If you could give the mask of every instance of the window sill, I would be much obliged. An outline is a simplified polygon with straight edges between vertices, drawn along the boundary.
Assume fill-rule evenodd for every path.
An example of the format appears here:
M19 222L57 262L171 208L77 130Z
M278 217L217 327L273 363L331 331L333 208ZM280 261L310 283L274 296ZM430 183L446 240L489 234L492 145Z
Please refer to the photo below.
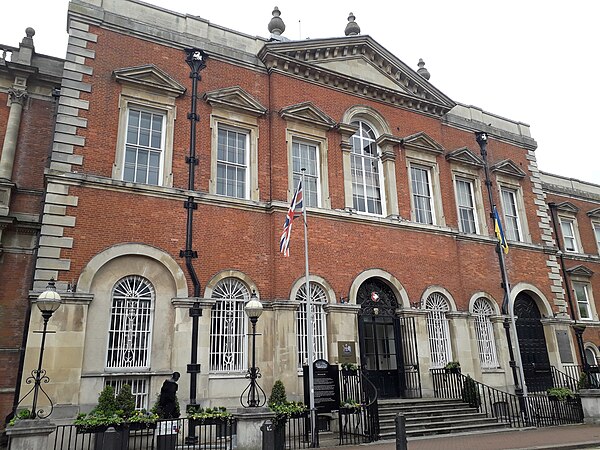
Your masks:
M481 369L482 373L483 374L505 373L505 369L499 367L497 368L483 368Z

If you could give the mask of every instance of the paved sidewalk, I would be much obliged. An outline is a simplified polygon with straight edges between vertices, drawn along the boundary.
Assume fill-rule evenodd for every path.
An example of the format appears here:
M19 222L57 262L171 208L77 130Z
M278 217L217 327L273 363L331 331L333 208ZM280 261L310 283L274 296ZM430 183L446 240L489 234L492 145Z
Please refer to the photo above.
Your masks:
M504 431L490 433L455 435L439 437L414 438L408 441L408 450L518 450L583 449L595 449L600 450L600 425L568 425L566 426ZM375 443L356 446L326 447L330 449L357 450L396 450L395 441L388 440Z

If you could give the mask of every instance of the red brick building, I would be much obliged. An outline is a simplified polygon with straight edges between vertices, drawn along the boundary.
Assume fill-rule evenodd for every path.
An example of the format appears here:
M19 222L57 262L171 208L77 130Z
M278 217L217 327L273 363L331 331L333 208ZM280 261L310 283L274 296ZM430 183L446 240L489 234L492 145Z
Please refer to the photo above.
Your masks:
M202 405L236 405L247 383L249 326L243 307L254 291L266 309L258 323L258 362L265 391L281 378L291 398L302 396L301 366L307 359L307 341L304 243L301 220L294 222L289 259L280 254L279 240L288 207L304 168L315 357L338 363L342 344L354 344L356 358L383 398L432 395L431 370L459 360L464 373L496 388L515 389L503 324L517 314L513 344L521 350L526 385L533 390L551 386L551 365L561 370L577 364L577 348L543 182L535 157L536 144L525 125L451 100L433 85L422 62L415 71L359 29L351 15L344 34L337 38L290 41L281 36L285 27L276 9L269 27L271 39L249 37L204 20L131 1L114 2L71 1L69 9L69 41L63 75L51 160L45 179L47 185L33 289L38 294L54 278L64 303L52 318L44 365L53 380L48 388L58 419L92 407L104 384L132 384L140 406L149 407L164 378L173 371L182 371L180 400L191 397L186 368L191 361L192 305L203 310L199 320L197 398ZM482 157L474 132L486 132L491 190L510 248L505 260L510 287L506 312L501 310L504 293ZM194 186L188 190L193 90L184 48L199 48L208 55L198 86ZM36 311L29 326L25 372L35 365L40 337L30 333L41 324ZM599 261L590 230L582 234L589 273ZM597 312L591 306L585 345L597 352ZM585 214L597 198L592 195L585 206L552 192L556 202L570 201ZM197 253L189 268L181 254L186 248Z

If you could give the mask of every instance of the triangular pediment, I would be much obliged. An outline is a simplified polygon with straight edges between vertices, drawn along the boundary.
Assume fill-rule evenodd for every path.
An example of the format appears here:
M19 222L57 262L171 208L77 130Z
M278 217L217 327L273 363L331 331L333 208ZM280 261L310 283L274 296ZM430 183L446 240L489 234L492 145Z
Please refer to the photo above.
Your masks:
M408 149L427 152L437 154L441 154L444 152L444 148L437 142L432 138L423 132L420 132L403 138L402 143L403 148Z
M294 120L307 123L311 125L320 127L326 129L332 129L336 124L334 120L310 102L305 102L298 104L289 106L281 109L280 114L282 118Z
M446 157L447 160L464 165L472 166L478 168L484 167L484 161L480 158L473 152L466 147L462 147L447 154Z
M148 90L163 92L168 92L176 96L180 96L185 92L186 88L163 70L152 64L140 66L117 69L113 71L113 75L118 82L123 83L128 83L141 88Z
M590 277L594 274L594 272L588 268L582 265L578 265L567 269L566 270L569 274L573 276Z
M491 168L491 172L498 172L511 177L520 179L526 176L525 172L515 163L512 161L507 159L494 164Z
M587 215L592 218L599 219L600 219L600 208L596 208L587 212Z
M264 115L267 110L261 103L239 86L234 86L228 88L220 89L205 93L203 97L206 102L213 106L217 105L235 110L242 110L256 116Z
M360 35L336 38L295 41L271 42L265 44L258 55L270 72L276 71L312 82L367 98L391 104L402 108L416 110L427 115L442 116L455 106L454 102L413 69L385 49L369 36Z
M556 204L556 209L560 211L569 213L573 214L577 214L579 212L579 208L572 203L567 201L560 203Z

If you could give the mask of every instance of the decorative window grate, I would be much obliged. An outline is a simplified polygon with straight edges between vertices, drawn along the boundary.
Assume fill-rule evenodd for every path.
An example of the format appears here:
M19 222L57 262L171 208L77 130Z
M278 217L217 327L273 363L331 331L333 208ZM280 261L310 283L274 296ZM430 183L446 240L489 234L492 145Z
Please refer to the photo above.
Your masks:
M128 276L118 281L113 289L106 364L106 368L137 369L149 369L153 311L155 294L154 289L148 280L140 276Z
M435 292L429 295L425 303L425 309L428 310L427 321L427 325L431 356L431 368L443 368L452 358L448 320L445 313L450 310L448 302L444 295L440 293Z
M351 162L353 202L353 207L358 211L380 215L382 214L381 181L379 170L379 164L378 153L375 134L371 128L364 122L353 122L352 125L358 126L358 130L351 138L352 145Z
M127 384L131 386L131 390L135 400L135 408L138 410L144 409L149 410L148 399L148 378L144 377L143 378L127 377L120 377L118 378L109 378L105 380L105 386L113 386L116 395L119 393L123 385Z
M326 319L326 315L323 307L327 302L327 297L324 289L318 283L310 282L309 287L311 294L311 302L313 342L313 353L314 359L327 359ZM297 342L298 352L298 368L301 370L303 365L308 363L308 346L307 307L306 284L303 284L298 290L295 299L301 303L296 313Z
M498 367L498 362L494 336L493 326L490 318L494 313L494 309L487 299L483 298L479 298L474 301L473 308L474 322L479 352L480 364L482 368L494 368Z
M209 359L211 372L236 372L245 370L247 366L247 338L246 333L247 321L243 307L250 297L247 287L239 280L235 278L225 278L218 283L213 290L212 297L218 299L211 312L210 349Z

